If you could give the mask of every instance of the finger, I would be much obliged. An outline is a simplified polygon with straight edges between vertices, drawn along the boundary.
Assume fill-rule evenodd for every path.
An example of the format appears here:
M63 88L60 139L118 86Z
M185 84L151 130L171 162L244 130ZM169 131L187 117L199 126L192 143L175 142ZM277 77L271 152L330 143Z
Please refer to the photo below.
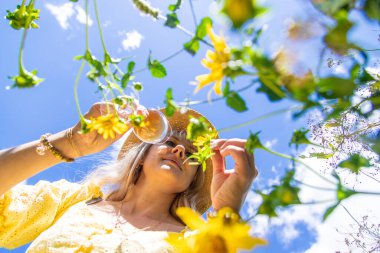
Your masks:
M244 148L239 147L230 145L220 150L221 155L224 157L228 155L231 155L235 163L235 171L236 173L251 177L252 176L254 175L254 172L250 164Z
M220 149L222 149L229 145L232 145L237 146L243 148L244 148L246 144L246 140L245 139L233 138L231 139L229 139L224 142L220 147Z
M214 155L211 157L213 166L213 173L215 174L219 173L223 173L225 169L225 164L224 157L221 155L219 150L217 149L215 150L213 150Z

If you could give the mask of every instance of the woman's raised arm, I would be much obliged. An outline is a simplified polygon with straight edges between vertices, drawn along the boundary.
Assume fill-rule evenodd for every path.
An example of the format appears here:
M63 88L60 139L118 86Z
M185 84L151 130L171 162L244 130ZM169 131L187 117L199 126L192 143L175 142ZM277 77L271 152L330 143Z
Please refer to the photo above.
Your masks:
M0 196L17 184L63 161L56 157L47 149L44 155L37 154L36 150L39 140L36 140L31 142L0 151ZM110 138L105 140L96 130L86 134L79 134L82 125L79 121L73 128L72 133L71 144L67 134L70 128L49 136L48 139L52 146L60 152L64 156L68 158L76 158L99 152L103 150L122 137L117 132L114 139ZM87 118L96 117L107 113L107 108L106 103L109 104L108 109L112 112L113 105L107 101L94 104L84 116ZM144 114L145 107L140 107L136 112ZM124 117L128 116L119 113L119 116Z

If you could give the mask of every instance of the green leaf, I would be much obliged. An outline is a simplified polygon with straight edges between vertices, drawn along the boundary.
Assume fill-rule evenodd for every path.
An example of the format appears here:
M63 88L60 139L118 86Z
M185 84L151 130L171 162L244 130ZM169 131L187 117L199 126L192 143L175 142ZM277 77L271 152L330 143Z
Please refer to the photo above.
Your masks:
M261 86L256 89L256 92L258 92L266 94L267 98L272 102L278 101L282 99L283 99L283 97L278 95L278 94L274 92L270 89L260 80L260 84Z
M119 58L113 58L106 52L104 56L104 63L105 65L109 63L116 64L121 62L121 59Z
M337 21L336 26L332 28L331 27L329 31L324 37L324 41L328 47L332 49L332 50L341 55L345 55L350 48L356 48L356 46L348 42L347 38L347 34L353 25L354 24L350 21L348 19L346 12L339 12L336 19Z
M148 63L148 67L153 77L160 78L162 78L166 76L167 74L165 67L159 62L161 61L155 60L152 61L151 57L149 54Z
M167 19L164 25L169 27L174 28L181 22L179 21L176 13L171 13L166 15Z
M270 217L277 217L276 209L280 207L286 207L290 205L298 204L302 204L300 200L298 195L300 190L297 186L293 186L292 183L294 179L295 170L289 170L280 180L280 184L273 187L269 194L264 194L258 191L263 199L263 203L259 206L258 211L259 214L264 214Z
M339 204L341 202L339 202L330 207L326 210L323 216L323 221L325 221L335 209Z
M354 154L349 158L344 161L340 162L338 165L338 167L344 168L348 168L352 172L356 174L358 174L359 173L361 168L364 167L369 167L370 165L370 164L369 160L363 157L358 154Z
M306 136L306 135L309 131L309 129L307 130L304 129L304 127L293 132L293 135L290 142L289 143L289 147L291 144L295 144L297 149L299 144L312 144L308 139Z
M355 1L351 0L311 0L312 4L321 11L326 14L332 17L334 17L336 13L337 13L342 10L344 10L349 11L352 7L353 9Z
M200 39L204 38L207 34L207 25L212 25L212 19L208 17L204 17L199 24L196 29L195 37Z
M127 86L129 81L130 81L130 77L131 77L129 73L125 73L122 77L121 82L122 87L124 90Z
M366 0L364 6L364 11L367 17L375 20L380 21L380 1L378 0Z
M198 39L195 38L191 39L191 40L187 42L183 45L186 51L190 53L190 54L194 56L198 51L199 49L200 48Z
M195 141L199 135L200 136L207 134L208 133L209 133L211 128L210 127L205 118L203 117L196 118L190 115L189 117L190 119L189 123L187 127L187 139L191 141Z
M226 97L226 101L227 105L236 111L239 112L247 111L248 109L245 102L238 93L234 91L230 91L227 95Z
M128 64L128 73L132 73L134 69L135 65L135 62L134 61L130 61Z
M165 114L169 117L170 117L178 110L178 106L177 105L173 99L172 90L172 88L168 88L166 92L165 98L164 102L166 106L165 110Z
M316 152L314 153L309 153L310 157L314 157L320 159L327 159L333 156L335 154L333 153L326 153L320 152Z
M356 87L355 83L350 79L346 79L335 77L329 77L325 78L321 78L317 84L317 91L322 97L330 99L341 98L347 96L351 96L353 93Z
M182 0L177 0L176 4L173 4L169 5L168 10L174 12L180 8L182 3Z
M240 1L232 0L225 0L224 5L224 6L221 11L221 13L223 13L229 17L229 18L232 22L233 26L235 29L239 29L243 24L252 19L266 12L266 9L261 7L257 5L257 1L255 0L238 0Z
M248 138L246 143L245 148L249 153L253 154L255 149L266 149L262 144L258 136L260 132L261 131L254 133L256 134L252 134L251 130Z

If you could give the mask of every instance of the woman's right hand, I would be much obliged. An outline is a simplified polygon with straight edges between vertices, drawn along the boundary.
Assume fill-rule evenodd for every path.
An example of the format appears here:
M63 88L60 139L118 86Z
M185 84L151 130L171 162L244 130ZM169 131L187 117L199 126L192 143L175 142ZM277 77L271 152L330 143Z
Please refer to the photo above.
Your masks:
M104 139L102 135L95 130L87 133L80 133L81 129L81 120L73 128L73 134L72 138L73 144L77 147L79 154L75 155L80 157L88 155L99 152L105 149L118 140L122 137L124 133L120 134L115 133L115 138L110 138ZM99 116L114 112L115 110L113 103L109 102L99 102L94 104L93 104L89 110L84 116L86 119L95 118ZM147 116L147 110L144 106L135 104L135 109L137 113ZM127 119L130 114L127 110L118 110L118 114L120 118ZM107 111L107 103L108 105L109 111Z

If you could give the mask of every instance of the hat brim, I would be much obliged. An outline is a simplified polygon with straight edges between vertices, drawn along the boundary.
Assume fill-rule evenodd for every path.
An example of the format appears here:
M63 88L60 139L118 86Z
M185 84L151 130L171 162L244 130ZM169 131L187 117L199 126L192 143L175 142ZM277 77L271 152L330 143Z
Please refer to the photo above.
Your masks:
M212 129L212 130L216 131L216 129L213 125L207 118L197 111L189 108L188 107L184 113L180 111L176 111L172 116L168 116L165 112L165 108L158 109L165 115L169 122L171 126L172 130L176 130L180 131L182 130L186 130L190 120L190 116L197 118L202 117L206 119L206 121ZM211 205L211 199L210 190L213 173L213 167L211 159L206 160L206 168L204 182L203 186L200 192L200 196L203 198L199 200L197 204L197 211L201 213L206 212ZM119 152L118 156L118 160L122 159L123 155L131 148L141 143L142 142L134 133L131 128L126 134L128 134ZM216 138L219 138L218 134Z

